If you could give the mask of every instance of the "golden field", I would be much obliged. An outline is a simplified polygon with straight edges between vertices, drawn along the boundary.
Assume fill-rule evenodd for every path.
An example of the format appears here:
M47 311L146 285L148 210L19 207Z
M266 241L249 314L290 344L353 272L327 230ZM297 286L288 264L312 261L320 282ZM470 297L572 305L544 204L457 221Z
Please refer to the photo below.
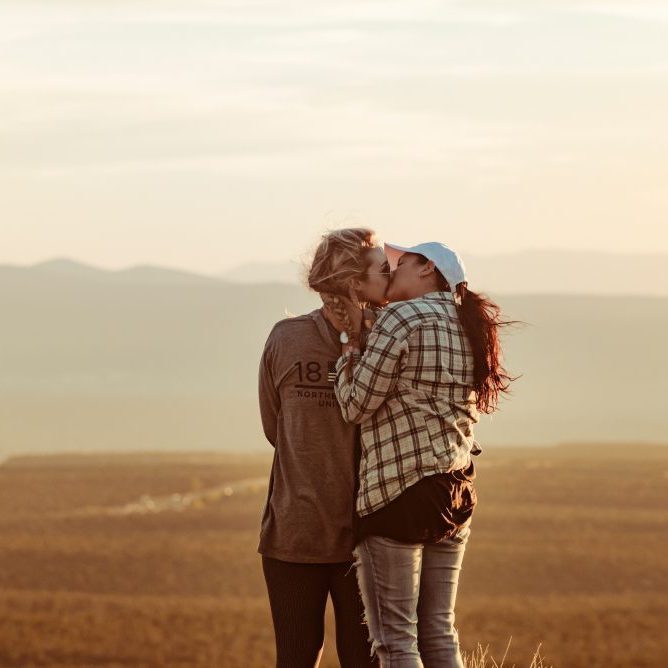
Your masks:
M159 666L249 668L273 665L273 635L256 544L271 453L242 455L200 452L32 456L11 458L0 467L0 666L117 667ZM472 652L480 643L499 663L512 636L504 666L528 667L539 644L545 664L560 668L664 667L668 659L668 636L663 632L668 614L668 447L636 445L566 445L552 448L488 448L477 461L479 504L462 574L456 619L464 649ZM336 666L330 617L322 668Z

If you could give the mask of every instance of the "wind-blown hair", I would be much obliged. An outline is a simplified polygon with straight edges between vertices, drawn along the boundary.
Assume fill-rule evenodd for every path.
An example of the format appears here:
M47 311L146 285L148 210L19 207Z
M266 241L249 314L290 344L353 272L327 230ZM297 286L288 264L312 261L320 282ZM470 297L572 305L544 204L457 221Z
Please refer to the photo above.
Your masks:
M370 250L376 246L375 234L372 230L365 228L347 228L331 231L323 235L321 240L315 251L307 276L308 287L319 293L348 296L350 281L355 278L364 278L369 265L368 255Z
M472 350L474 361L474 388L477 395L477 409L484 413L491 413L497 410L500 396L509 392L510 383L517 378L510 376L504 367L499 332L501 328L518 322L502 320L500 307L486 295L469 290L466 283L459 283L456 287L456 293L459 298L456 308L459 318ZM449 292L451 287L441 273L436 269L439 290ZM423 265L428 261L424 256L416 254Z

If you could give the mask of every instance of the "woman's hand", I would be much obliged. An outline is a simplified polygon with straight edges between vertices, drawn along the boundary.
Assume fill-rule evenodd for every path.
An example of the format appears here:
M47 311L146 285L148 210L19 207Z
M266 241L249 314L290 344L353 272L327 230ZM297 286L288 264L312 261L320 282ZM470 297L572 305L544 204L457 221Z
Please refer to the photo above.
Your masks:
M326 318L339 333L346 330L345 321L344 323L345 308L340 304L338 299L335 295L328 293L321 293L321 297L323 302L323 312Z
M323 301L325 315L331 324L340 332L345 331L349 334L358 334L361 330L363 315L363 311L356 294L353 288L350 287L349 296L345 297L328 293L322 293L321 297Z
M337 332L341 332L346 331L346 326L343 317L344 310L334 301L334 295L327 295L321 294L323 305L322 311L327 319Z

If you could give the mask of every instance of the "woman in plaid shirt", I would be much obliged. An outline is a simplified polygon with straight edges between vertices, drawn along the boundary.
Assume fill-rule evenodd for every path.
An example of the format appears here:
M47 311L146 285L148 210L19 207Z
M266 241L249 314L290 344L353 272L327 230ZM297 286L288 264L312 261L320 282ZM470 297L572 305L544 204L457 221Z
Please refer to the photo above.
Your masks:
M358 516L356 556L357 572L373 649L384 666L395 668L464 668L453 618L458 580L476 498L474 486L475 470L471 456L481 453L471 428L479 420L479 411L492 412L511 379L502 367L498 330L503 324L498 306L487 298L468 290L463 263L456 253L440 243L432 242L409 248L386 244L385 249L393 272L387 294L390 304L379 315L362 350L362 315L353 290L350 299L340 297L325 309L329 320L342 334L342 354L336 365L336 393L345 421L361 424L361 455L359 489L356 506Z

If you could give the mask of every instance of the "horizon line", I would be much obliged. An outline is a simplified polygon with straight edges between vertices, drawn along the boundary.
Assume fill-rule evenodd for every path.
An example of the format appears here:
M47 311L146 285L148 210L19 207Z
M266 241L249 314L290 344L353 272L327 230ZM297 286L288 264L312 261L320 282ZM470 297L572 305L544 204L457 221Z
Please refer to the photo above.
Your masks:
M125 271L140 269L159 269L194 275L209 278L220 278L229 272L253 265L265 266L272 265L301 265L301 260L292 258L286 258L275 260L250 260L239 263L217 273L209 273L205 271L182 266L167 264L161 264L149 261L132 263L114 267L107 266L65 255L55 255L28 263L19 263L0 260L0 268L33 269L46 265L60 263L67 263L81 267L107 273L121 273ZM646 258L659 259L668 257L668 251L659 252L641 251L637 252L581 249L535 247L512 251L503 251L496 253L473 254L462 251L462 255L477 259L509 257L534 253L545 253L583 256L587 255L610 258L616 257L633 258Z

